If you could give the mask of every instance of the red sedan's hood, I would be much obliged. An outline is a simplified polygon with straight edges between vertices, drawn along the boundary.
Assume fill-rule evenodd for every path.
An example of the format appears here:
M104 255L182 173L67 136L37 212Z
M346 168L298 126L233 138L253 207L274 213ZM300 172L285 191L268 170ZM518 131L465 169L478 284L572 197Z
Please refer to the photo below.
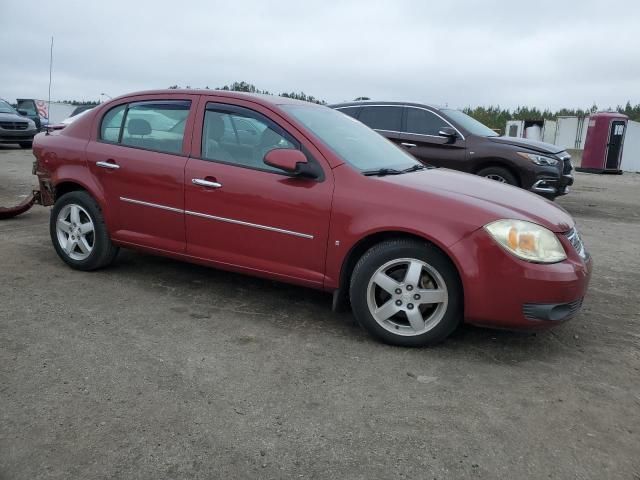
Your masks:
M554 203L537 195L522 189L473 175L445 169L430 169L411 173L378 177L388 182L430 195L435 195L465 204L478 220L479 227L495 220L508 218L528 221L539 224L557 233L562 233L571 229L575 223L569 213Z

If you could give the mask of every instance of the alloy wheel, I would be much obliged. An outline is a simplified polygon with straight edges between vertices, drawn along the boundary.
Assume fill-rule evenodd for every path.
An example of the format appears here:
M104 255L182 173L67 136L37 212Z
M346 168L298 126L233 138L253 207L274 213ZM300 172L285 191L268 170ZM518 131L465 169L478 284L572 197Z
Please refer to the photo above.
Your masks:
M417 336L429 331L438 325L447 310L448 298L448 290L442 275L432 266L420 260L411 258L402 258L390 261L378 268L372 276L367 287L367 304L373 317L379 325L393 334L407 336Z
M82 261L89 257L94 248L95 236L95 230L93 221L87 212L82 206L75 204L68 204L61 209L56 220L56 233L58 242L63 251L73 260Z
M508 183L506 179L503 177L497 174L489 174L485 176L485 178L500 182L501 183Z

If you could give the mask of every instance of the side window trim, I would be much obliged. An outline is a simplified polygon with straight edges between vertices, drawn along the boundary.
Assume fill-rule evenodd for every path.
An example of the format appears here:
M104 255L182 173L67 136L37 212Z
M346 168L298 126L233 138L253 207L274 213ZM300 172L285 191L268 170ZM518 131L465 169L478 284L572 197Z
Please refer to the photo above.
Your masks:
M339 107L335 109L339 111L346 110L354 110L356 114L352 115L348 114L350 113L341 112L347 115L348 115L357 120L361 113L363 109L363 106L353 106Z
M460 136L461 140L465 140L465 137L460 130L445 118L436 112L432 110L422 107L411 105L400 105L368 104L362 106L358 114L360 117L365 107L383 107L402 106L404 110L402 117L402 131L380 129L374 128L375 131L422 136L436 138L443 138L437 135L431 135L415 133L410 133L406 131L406 121L407 111L409 108L413 108L427 111L439 117L456 131ZM344 107L336 108L336 110L341 110L347 108L354 108L350 106L348 107Z
M124 125L126 124L126 120L128 113L130 104L128 102L125 106L125 107L120 127L119 131L117 144L122 146L122 138L124 130Z

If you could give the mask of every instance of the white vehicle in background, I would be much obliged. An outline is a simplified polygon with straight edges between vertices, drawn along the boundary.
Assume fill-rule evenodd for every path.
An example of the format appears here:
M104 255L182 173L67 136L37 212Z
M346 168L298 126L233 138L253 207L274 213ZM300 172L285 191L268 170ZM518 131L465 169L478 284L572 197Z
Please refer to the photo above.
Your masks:
M49 126L47 130L60 130L64 128L75 121L83 116L92 109L88 109L76 114L68 117L56 124Z

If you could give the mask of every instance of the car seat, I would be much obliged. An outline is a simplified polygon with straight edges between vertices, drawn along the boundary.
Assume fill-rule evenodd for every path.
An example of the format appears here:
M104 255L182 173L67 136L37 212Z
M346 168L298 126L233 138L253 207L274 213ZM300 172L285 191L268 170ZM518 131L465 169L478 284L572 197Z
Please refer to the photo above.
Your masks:
M204 157L208 159L217 160L225 162L234 162L234 160L230 153L222 146L219 144L224 134L225 129L223 120L219 114L215 113L211 115L207 115L206 136Z

